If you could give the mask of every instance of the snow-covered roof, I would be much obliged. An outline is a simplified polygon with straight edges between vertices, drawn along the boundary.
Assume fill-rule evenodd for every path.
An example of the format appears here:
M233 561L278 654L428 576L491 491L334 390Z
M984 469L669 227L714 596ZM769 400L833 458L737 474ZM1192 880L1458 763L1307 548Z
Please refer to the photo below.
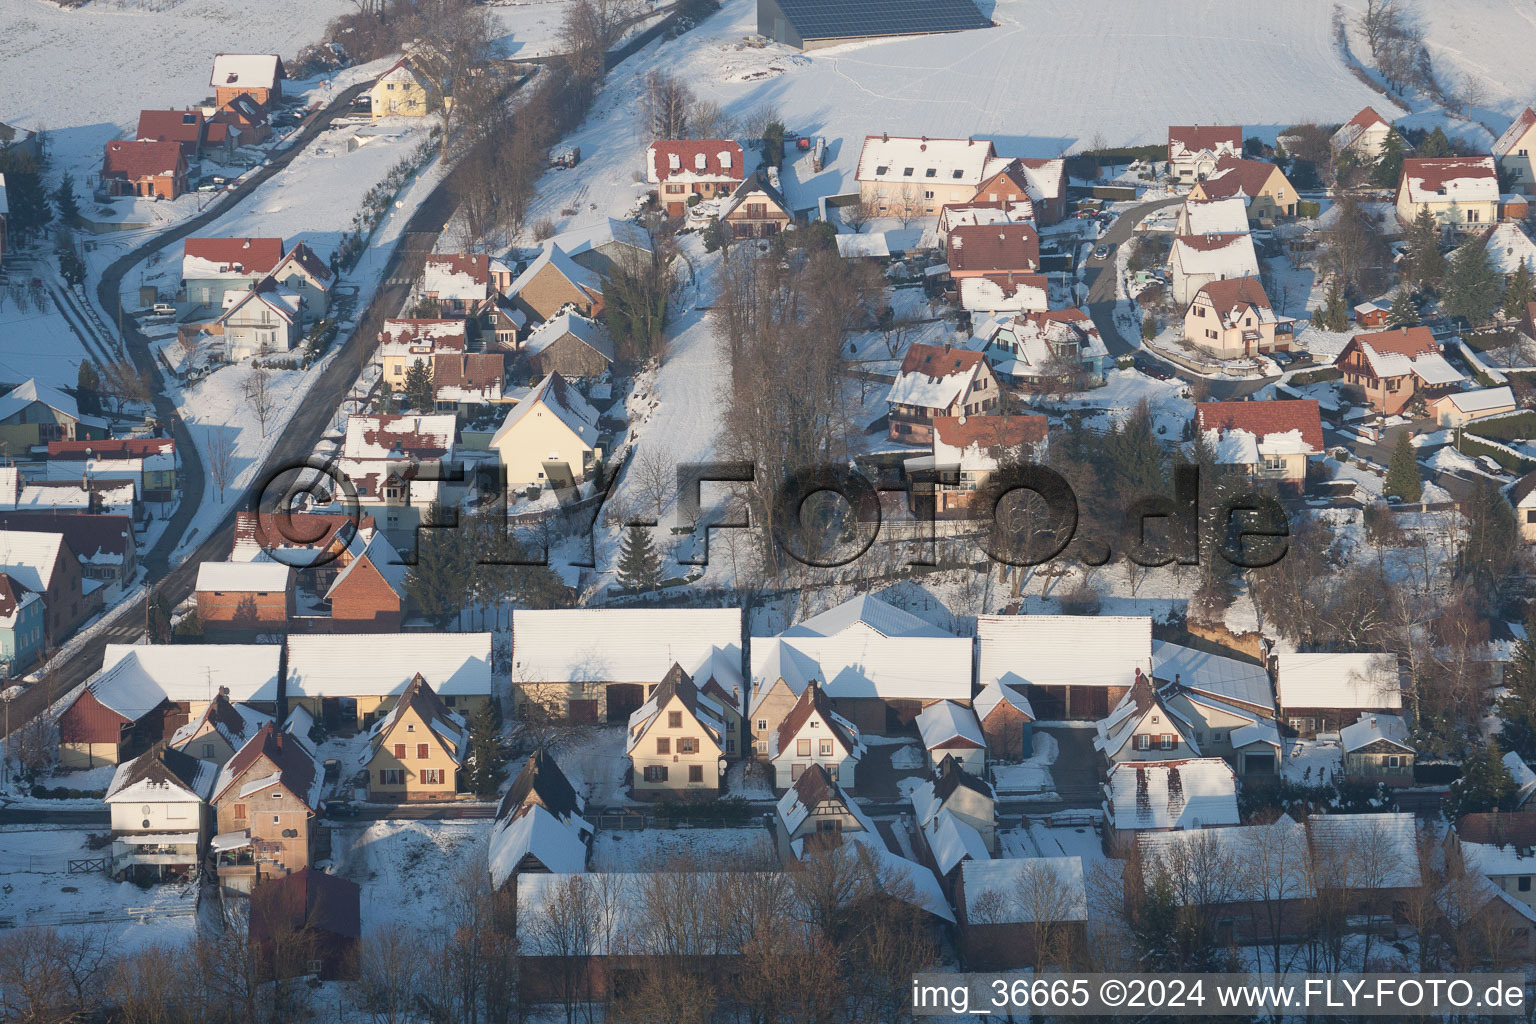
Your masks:
M212 87L238 87L256 89L272 89L282 75L282 65L279 57L274 54L235 54L221 53L215 55L210 83Z
M1350 753L1380 740L1388 741L1407 750L1413 750L1408 742L1409 730L1405 721L1400 716L1385 714L1364 715L1354 723L1339 730L1340 742L1345 753Z
M712 655L714 646L739 652L742 634L742 613L740 608L710 609L582 608L550 610L514 610L512 682L572 682L659 683L674 663L692 668Z
M971 692L971 643L970 638L914 636L883 637L859 630L828 637L754 637L752 643L752 668L754 703L780 678L798 695L810 679L817 680L833 699L876 697L887 699L969 700Z
M106 803L161 803L202 802L208 800L219 769L215 764L197 759L174 748L156 747L131 760L118 765L103 798Z
M75 421L104 426L107 422L99 418L82 416L75 399L58 389L29 378L0 397L0 422L6 421L35 403L39 403Z
M1315 885L1310 873L1306 826L1284 814L1271 823L1143 833L1136 838L1144 863L1170 873L1177 892L1220 894L1226 902L1301 899L1315 895ZM1221 872L1219 880L1205 877L1206 872Z
M484 254L436 254L426 258L423 268L422 293L435 294L438 299L475 303L485 300L490 295L489 257Z
M963 861L984 861L990 859L990 853L983 838L975 827L961 820L946 808L938 812L924 827L924 834L939 874L945 876Z
M1224 465L1256 464L1262 456L1320 454L1324 446L1318 402L1309 399L1247 402L1207 402L1196 405L1196 426L1215 450L1217 462Z
M1396 656L1385 653L1312 653L1280 652L1277 657L1277 699L1282 708L1394 709L1402 707L1401 684Z
M1492 145L1490 151L1495 157L1504 157L1510 155L1517 145L1536 125L1536 112L1530 107L1526 107Z
M602 279L598 273L578 264L559 246L547 241L540 253L509 286L507 294L513 296L518 294L548 267L552 267L569 282L594 297L602 294Z
M941 748L962 748L969 746L976 748L985 748L986 742L977 713L971 709L949 700L942 700L929 705L917 716L916 722L924 747L931 751Z
M1428 386L1445 386L1465 380L1465 376L1451 364L1438 351L1414 357L1411 361L1411 372Z
M1221 758L1194 758L1181 760L1123 762L1111 766L1104 788L1112 826L1117 829L1184 829L1237 824L1240 820L1236 796L1236 780L1232 768Z
M644 228L633 222L606 217L596 224L568 229L550 238L549 242L572 257L617 243L647 252L651 251L650 237Z
M1168 148L1170 160L1176 160L1204 152L1215 154L1236 154L1242 150L1242 125L1182 125L1168 127Z
M58 560L68 552L62 533L5 529L0 529L0 570L30 590L44 595L48 592Z
M1506 220L1498 223L1481 234L1491 264L1498 273L1507 276L1517 272L1522 263L1536 274L1536 244L1522 228L1518 222ZM1463 247L1474 244L1474 241L1468 241Z
M1175 237L1169 259L1185 276L1209 276L1221 278L1259 277L1260 270L1251 235L1244 231L1216 234L1189 234Z
M1229 738L1232 747L1237 750L1256 743L1260 743L1273 747L1278 754L1281 747L1281 739L1277 725L1272 720L1260 718L1231 732Z
M1349 121L1340 126L1331 137L1331 145L1336 150L1348 149L1369 133L1379 133L1390 130L1390 124L1372 108L1367 105Z
M523 420L551 415L589 447L595 446L598 437L597 412L576 389L559 372L551 372L511 409L491 440L491 447L497 447Z
M740 144L732 140L716 139L694 139L690 140L658 140L647 147L647 181L654 185L668 180L690 183L708 182L735 184L746 176L746 156Z
M354 414L348 417L341 456L346 459L369 460L410 457L440 458L453 452L457 426L456 415L450 414Z
M279 290L269 277L254 289L247 291L229 291L224 294L222 300L222 312L217 322L228 323L233 319L236 312L252 303L257 303L272 311L281 322L292 322L299 314L302 304L302 297L296 293Z
M1049 298L1047 280L1042 274L990 274L986 276L964 278L956 283L961 307L972 312L1020 312L1047 309Z
M1536 773L1514 750L1504 754L1503 762L1517 788L1517 807L1524 804L1536 791Z
M382 531L375 531L373 535L340 573L335 578L324 596L328 601L344 584L365 561L373 566L391 589L403 599L406 595L406 579L410 567L404 563L399 554Z
M275 701L278 695L280 647L272 645L180 644L176 645L106 644L103 655L103 668L88 682L88 689L103 706L134 722L166 700L177 702L211 701L224 689L231 702Z
M1152 649L1153 677L1164 682L1177 681L1184 688L1262 708L1274 708L1274 698L1268 673L1263 666L1162 641L1154 641Z
M1404 159L1399 189L1406 190L1408 202L1415 204L1486 202L1498 202L1500 194L1494 156L1472 157L1412 158Z
M1131 686L1138 669L1149 674L1152 669L1151 617L1039 615L982 615L977 622L979 680L983 686L994 681L1007 685L1058 685Z
M525 354L530 357L538 354L557 340L569 334L602 355L611 363L616 356L612 341L604 327L596 321L575 313L567 312L545 322L531 333L524 345Z
M493 886L499 889L530 853L549 872L576 874L585 870L587 848L579 818L568 824L540 805L533 804L506 823L498 823L489 840L488 863Z
M1181 234L1190 235L1237 233L1249 231L1249 223L1246 202L1240 198L1232 197L1203 201L1186 199L1181 210L1177 226Z
M913 344L908 350L886 399L889 404L930 409L948 409L973 387L984 360L983 354L962 349L949 349L927 344Z
M850 632L890 637L899 636L954 637L953 633L945 630L918 616L896 607L876 596L867 593L858 595L816 615L801 621L783 632L785 637L830 636Z
M287 640L288 696L331 697L388 696L402 694L417 673L441 696L482 696L492 694L494 683L491 662L492 633L414 633L393 633L312 635L291 634Z
M1504 408L1514 408L1515 401L1512 389L1508 385L1453 393L1445 396L1443 400L1450 402L1461 413L1475 413Z
M1052 922L1088 921L1088 906L1082 859L1078 857L1015 857L995 860L976 859L965 862L961 868L967 922L973 924L993 924L1032 923L1043 908L1048 908ZM1032 894L1049 892L1049 896L1036 897Z
M1031 720L1035 719L1035 714L1028 700L1014 689L1003 685L994 679L988 682L973 700L973 707L979 719L984 722L988 716L1001 705L1006 703L1021 712Z
M1412 813L1312 814L1307 823L1313 846L1321 865L1316 869L1322 877L1353 887L1386 888L1408 888L1418 885L1421 879L1416 819Z
M281 263L284 253L283 239L278 237L202 237L186 239L183 244L182 276L183 280L256 280L264 277Z
M984 139L946 139L870 135L865 138L856 173L858 181L905 183L917 188L933 188L937 186L969 186L974 189L982 182L988 159L994 155L992 142Z
M277 562L251 561L247 562L202 562L199 566L196 585L197 592L250 592L273 593L287 591L291 570L288 565Z

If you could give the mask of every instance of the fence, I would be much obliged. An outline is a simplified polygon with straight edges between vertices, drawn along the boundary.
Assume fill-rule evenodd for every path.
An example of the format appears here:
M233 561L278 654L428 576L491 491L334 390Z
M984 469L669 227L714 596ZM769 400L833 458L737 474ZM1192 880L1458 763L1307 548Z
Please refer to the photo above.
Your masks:
M152 921L195 916L197 912L196 900L171 906L117 908L83 912L36 913L27 915L26 924L30 926L60 926L111 923L146 923ZM15 927L17 923L15 917L0 917L0 928Z
M653 816L638 812L599 813L590 819L597 829L615 831L637 831L649 829L661 829L680 830L706 828L713 829L722 828L760 829L764 827L762 819L755 815L742 819L733 819L701 817L697 819L681 819Z

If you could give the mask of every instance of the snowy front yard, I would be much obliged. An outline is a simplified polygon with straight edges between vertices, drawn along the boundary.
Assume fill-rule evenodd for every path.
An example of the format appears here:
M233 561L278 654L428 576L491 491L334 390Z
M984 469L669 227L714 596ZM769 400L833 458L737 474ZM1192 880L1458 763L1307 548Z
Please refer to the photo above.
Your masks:
M443 890L455 886L462 871L474 868L486 845L493 823L489 818L474 821L408 820L379 821L347 828L335 827L332 832L332 857L337 873L358 883L362 889L361 915L364 935L379 927L409 924L422 926L442 919Z
M1059 750L1056 738L1041 730L1033 733L1033 756L1028 760L1015 764L993 764L991 769L993 774L995 788L999 796L1023 794L1038 794L1053 793L1055 789L1050 768L1056 761Z
M599 830L593 841L592 870L630 872L657 870L680 857L716 866L723 860L748 861L761 860L772 861L776 857L772 835L760 825L738 828L686 828L670 829L654 828L638 831Z

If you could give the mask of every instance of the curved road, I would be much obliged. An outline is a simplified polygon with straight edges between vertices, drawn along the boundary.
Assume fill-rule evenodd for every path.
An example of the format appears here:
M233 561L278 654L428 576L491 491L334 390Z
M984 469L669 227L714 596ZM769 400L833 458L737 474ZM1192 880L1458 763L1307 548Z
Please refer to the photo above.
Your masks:
M356 378L366 348L371 348L384 320L403 305L426 257L460 201L459 173L456 169L444 177L410 218L381 275L382 282L352 331L278 436L256 480L266 480L277 468L294 465L313 454L334 412ZM181 541L203 495L203 468L191 438L169 399L158 393L154 401L157 415L172 427L183 466L182 499L160 542L143 557L153 592L174 606L192 594L200 561L226 559L232 544L236 505L179 565L170 568L170 554ZM12 702L9 719L13 730L28 721L100 668L106 643L133 642L143 635L147 600L142 597L117 606L89 639L42 671L39 681ZM277 172L349 105L363 85L348 90L306 122L295 145L204 213L157 236L111 264L97 289L102 308L116 310L115 301L124 275L152 252L204 226ZM124 336L136 367L150 372L164 386L146 337L125 316Z
M1111 251L1107 259L1100 261L1090 259L1085 275L1085 282L1088 286L1087 308L1101 335L1111 356L1131 355L1138 351L1140 347L1139 338L1132 342L1123 338L1114 323L1114 312L1117 299L1116 278L1116 258L1118 246L1130 240L1137 225L1149 215L1157 210L1182 202L1182 196L1144 203L1130 208L1118 216L1107 232L1099 238L1096 244L1109 247Z

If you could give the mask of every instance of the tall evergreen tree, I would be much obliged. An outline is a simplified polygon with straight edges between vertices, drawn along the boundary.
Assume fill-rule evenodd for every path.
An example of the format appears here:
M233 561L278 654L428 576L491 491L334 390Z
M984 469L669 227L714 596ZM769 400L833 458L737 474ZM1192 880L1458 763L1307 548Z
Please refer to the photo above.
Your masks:
M630 589L655 589L661 581L662 561L655 549L648 527L633 525L628 528L621 545L620 559L618 565L618 579L621 585Z
M1337 275L1330 279L1325 296L1324 305L1314 312L1314 321L1320 329L1335 333L1341 333L1349 329L1349 309L1342 281Z
M1536 280L1533 275L1529 261L1522 260L1515 273L1510 276L1503 300L1503 311L1506 317L1519 318L1524 316L1528 304L1536 299Z
M1434 291L1439 288L1445 273L1445 260L1440 247L1440 230L1432 214L1424 206L1409 227L1407 234L1409 264L1414 281L1422 288Z
M1425 139L1418 149L1418 156L1422 158L1437 158L1451 155L1451 148L1450 141L1441 127L1437 126Z
M469 755L466 760L467 784L471 792L480 797L495 797L507 774L505 767L510 758L510 751L501 734L502 720L498 701L494 698L476 710L469 724Z
M417 532L416 563L408 569L405 582L408 596L422 614L442 628L450 624L466 608L471 587L475 555L471 545L466 543L467 531L447 527L443 528L423 528ZM424 525L445 522L445 516L442 508L434 503L424 520Z
M89 415L100 415L102 410L100 392L101 383L99 375L93 363L86 359L81 362L77 372L76 399L82 413Z
M1385 494L1395 495L1408 502L1416 502L1421 500L1423 488L1420 472L1408 434L1406 431L1400 434L1389 463L1388 471L1385 481Z
M1481 813L1496 810L1511 811L1517 788L1503 760L1503 753L1496 740L1490 740L1486 746L1477 748L1463 761L1461 778L1452 783L1445 804L1446 816L1454 822L1466 814Z
M1390 131L1383 142L1381 153L1370 175L1371 184L1379 188L1395 188L1399 182L1405 150L1402 138L1395 129Z
M1395 294L1387 314L1386 323L1388 327L1395 328L1417 326L1420 321L1419 311L1408 288L1400 288Z
M78 222L80 213L79 202L75 190L75 184L72 175L65 173L62 178L59 186L54 193L53 198L60 218L64 224L72 226Z
M435 395L430 370L422 359L417 359L407 370L403 391L406 402L418 411L429 411L434 407Z
M52 220L53 210L42 181L42 168L31 156L14 149L0 151L0 174L5 175L8 209L8 229L13 241L28 238L38 233Z
M1515 752L1528 762L1536 761L1536 614L1529 614L1525 623L1526 636L1518 641L1504 672L1504 694L1497 702L1498 718L1503 726L1498 738L1502 748Z
M1449 315L1463 317L1474 325L1486 322L1498 306L1501 295L1501 285L1498 274L1489 257L1486 240L1481 237L1474 237L1461 246L1452 257L1445 282L1442 306Z

